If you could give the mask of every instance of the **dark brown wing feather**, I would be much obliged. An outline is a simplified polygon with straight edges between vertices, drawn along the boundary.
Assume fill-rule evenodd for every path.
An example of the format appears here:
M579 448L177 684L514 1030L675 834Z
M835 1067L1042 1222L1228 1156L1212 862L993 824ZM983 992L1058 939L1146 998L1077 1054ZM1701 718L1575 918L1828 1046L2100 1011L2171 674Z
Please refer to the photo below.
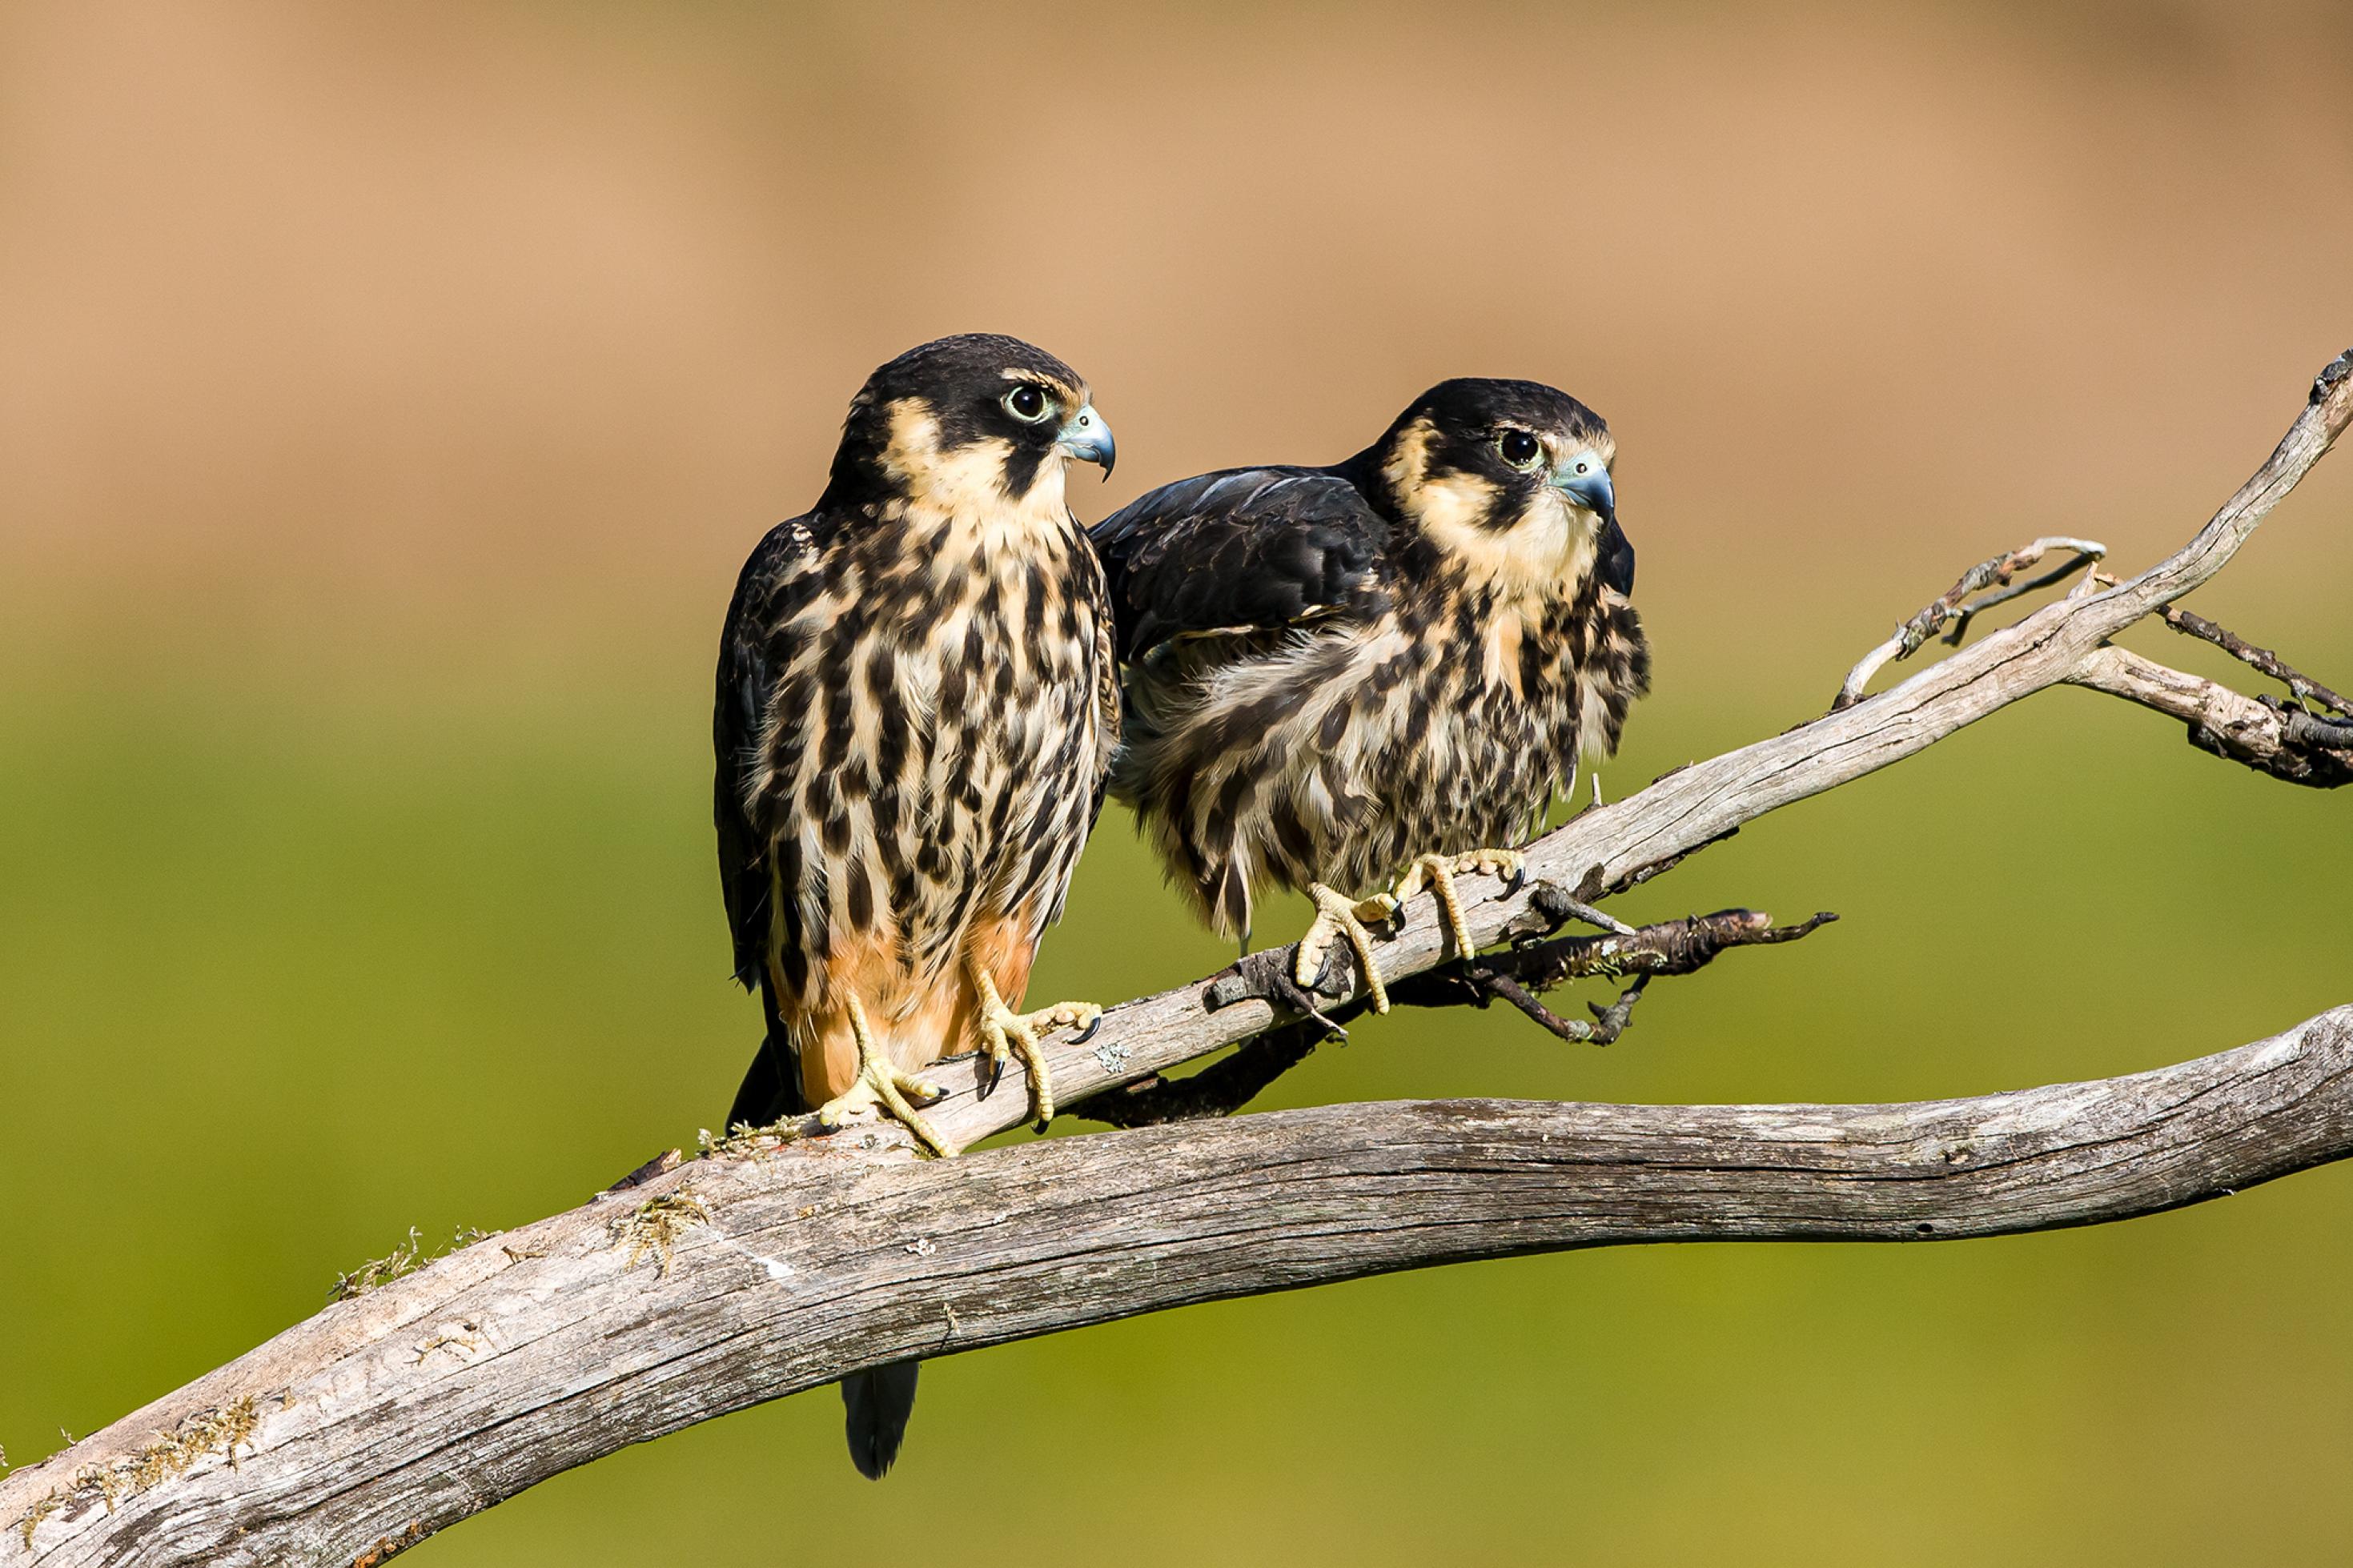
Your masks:
M741 1088L728 1122L764 1125L788 1112L802 1110L799 1073L778 1014L779 1004L766 965L773 879L767 848L746 812L762 727L770 708L780 660L771 644L772 633L818 589L815 542L807 519L796 519L773 528L746 561L723 624L718 659L713 720L715 826L723 891L733 943L735 980L762 994L767 1036Z
M1390 526L1349 479L1330 469L1262 467L1211 473L1152 490L1095 526L1089 533L1104 564L1122 659L1134 661L1173 637L1221 630L1277 628L1319 614L1378 615L1388 597L1381 558Z

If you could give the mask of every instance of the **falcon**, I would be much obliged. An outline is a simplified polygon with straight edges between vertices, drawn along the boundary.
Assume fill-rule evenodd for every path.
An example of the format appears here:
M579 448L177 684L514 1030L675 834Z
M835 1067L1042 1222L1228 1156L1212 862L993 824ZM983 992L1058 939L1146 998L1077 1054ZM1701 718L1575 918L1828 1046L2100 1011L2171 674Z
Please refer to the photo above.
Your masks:
M1077 1002L1019 1013L1042 931L1060 916L1075 863L1098 812L1119 721L1109 606L1100 567L1064 498L1065 464L1073 458L1112 470L1115 445L1082 378L1054 356L1012 337L975 333L923 343L875 370L852 401L825 489L813 509L770 530L744 565L721 635L713 726L718 852L737 981L761 996L766 1031L727 1121L755 1128L814 1109L826 1128L887 1114L940 1156L955 1152L915 1106L943 1092L921 1070L967 1047L986 1052L992 1089L1009 1055L1022 1059L1039 1125L1054 1114L1039 1036L1060 1026L1092 1027L1101 1009ZM912 1362L845 1380L853 1459L871 1477L890 1466L914 1396Z
M1613 438L1601 416L1561 391L1525 380L1456 379L1429 389L1369 447L1332 467L1262 467L1214 472L1151 491L1091 530L1109 582L1123 671L1125 734L1110 778L1198 916L1248 950L1254 900L1268 886L1307 893L1316 910L1293 966L1298 985L1312 989L1333 941L1350 942L1376 1012L1388 1004L1367 931L1426 887L1437 897L1459 952L1472 951L1455 879L1472 873L1524 873L1519 849L1587 755L1614 752L1630 703L1649 689L1650 653L1631 597L1635 554L1615 515Z

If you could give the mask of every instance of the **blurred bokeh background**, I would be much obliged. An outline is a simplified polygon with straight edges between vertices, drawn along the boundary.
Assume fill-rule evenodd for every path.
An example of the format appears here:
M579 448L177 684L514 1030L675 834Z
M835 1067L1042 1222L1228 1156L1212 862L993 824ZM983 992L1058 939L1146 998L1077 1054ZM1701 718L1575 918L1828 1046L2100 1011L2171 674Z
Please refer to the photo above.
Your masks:
M1566 385L1610 418L1659 668L1609 793L1819 712L1852 659L1976 559L2046 531L2101 536L2134 568L2182 540L2264 455L2353 324L2344 281L2353 242L2353 20L2337 5L1660 5L798 7L712 0L180 5L38 0L0 8L0 1445L21 1465L237 1353L318 1306L338 1273L400 1240L550 1213L723 1113L758 1026L729 984L706 816L710 651L737 564L762 530L815 497L846 397L876 362L944 331L1017 331L1079 366L1122 437L1117 481L1074 489L1086 516L1206 467L1344 456L1442 374L1525 374ZM2353 1438L2353 1172L2332 1170L2138 1224L1981 1244L1662 1248L1525 1259L1188 1310L934 1363L901 1470L877 1490L846 1464L830 1391L735 1415L561 1478L422 1547L431 1564L902 1560L909 1531L962 1561L2197 1563L2335 1556ZM1637 1100L1877 1100L1958 1094L2147 1068L2247 1041L2353 997L2353 800L2292 790L2202 756L2156 717L2062 690L1746 833L1622 901L1646 918L1737 904L1846 917L1815 940L1657 987L1620 1046L1567 1049L1507 1015L1398 1017L1315 1057L1269 1103L1468 1093ZM2341 684L2353 678L2353 456L2326 463L2196 606ZM1215 967L1114 811L1093 843L1038 994L1120 999ZM2132 640L2190 668L2218 666L2158 628Z

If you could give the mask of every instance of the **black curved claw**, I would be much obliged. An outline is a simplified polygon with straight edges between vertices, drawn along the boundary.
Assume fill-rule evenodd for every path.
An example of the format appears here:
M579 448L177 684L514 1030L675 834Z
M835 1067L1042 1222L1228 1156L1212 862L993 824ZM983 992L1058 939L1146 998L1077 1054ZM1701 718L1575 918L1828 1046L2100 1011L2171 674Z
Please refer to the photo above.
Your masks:
M1325 1037L1347 1041L1347 1030L1321 1010L1317 998L1329 982L1335 993L1342 992L1340 966L1350 960L1343 957L1345 943L1336 941L1326 950L1313 988L1302 988L1294 979L1292 963L1282 963L1272 968L1269 988L1272 994L1268 999L1319 1025L1325 1032ZM1282 956L1289 959L1295 950L1283 950Z
M1526 882L1529 877L1524 861L1512 867L1504 882L1504 891L1507 894L1516 894Z
M1082 1045L1093 1038L1102 1026L1103 1016L1099 1013L1087 1026L1084 1029L1072 1037L1072 1043Z
M987 1079L979 1090L976 1098L984 1101L994 1093L1001 1081L1006 1067L1006 1058L992 1059Z
M1324 1029L1325 1038L1336 1039L1345 1043L1349 1037L1347 1030L1322 1011L1314 994L1298 986L1287 973L1278 973L1271 988L1274 994L1267 999L1295 1013L1314 1023Z

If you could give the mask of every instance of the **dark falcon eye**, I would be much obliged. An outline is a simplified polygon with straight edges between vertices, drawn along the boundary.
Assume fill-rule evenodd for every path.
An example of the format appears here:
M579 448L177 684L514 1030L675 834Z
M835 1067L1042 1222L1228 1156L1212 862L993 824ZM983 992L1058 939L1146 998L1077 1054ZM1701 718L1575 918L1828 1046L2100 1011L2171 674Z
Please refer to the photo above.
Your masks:
M1510 429L1502 433L1498 439L1498 449L1504 460L1514 468L1525 468L1532 466L1542 454L1541 444L1535 437L1525 430Z
M1003 401L1005 408L1015 417L1026 423L1036 423L1044 419L1048 412L1048 401L1042 390L1036 385L1024 384L1016 387L1007 394Z

